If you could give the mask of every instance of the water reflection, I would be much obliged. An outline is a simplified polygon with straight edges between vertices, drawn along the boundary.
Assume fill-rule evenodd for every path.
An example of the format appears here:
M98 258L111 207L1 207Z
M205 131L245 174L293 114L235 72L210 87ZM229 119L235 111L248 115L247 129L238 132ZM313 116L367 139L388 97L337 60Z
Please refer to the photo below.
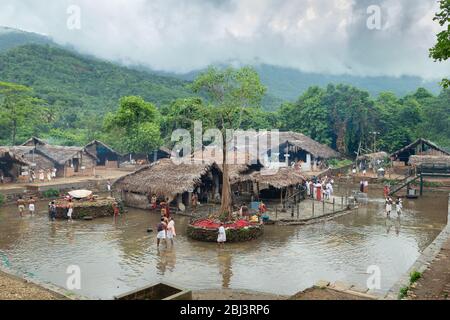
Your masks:
M108 298L152 283L164 281L191 289L234 288L264 291L280 294L291 294L308 287L321 279L345 281L364 286L368 276L366 272L369 265L378 265L382 271L382 289L387 290L412 264L421 252L436 236L447 222L447 194L429 194L417 201L404 201L404 213L399 218L394 214L390 219L386 219L382 191L372 190L369 203L356 212L325 223L299 227L267 226L263 237L255 241L241 244L227 244L225 249L219 250L217 245L193 241L186 237L185 230L188 219L176 216L177 234L174 246L156 248L156 233L147 233L148 228L155 228L160 217L145 211L130 209L128 213L116 219L108 218L88 222L78 221L71 223L64 221L50 222L46 214L42 213L35 217L18 218L15 207L2 208L0 212L0 253L8 258L11 267L30 273L42 280L47 280L63 287L66 282L66 270L69 265L80 265L82 272L82 289L79 293L95 298ZM45 208L46 202L39 206Z

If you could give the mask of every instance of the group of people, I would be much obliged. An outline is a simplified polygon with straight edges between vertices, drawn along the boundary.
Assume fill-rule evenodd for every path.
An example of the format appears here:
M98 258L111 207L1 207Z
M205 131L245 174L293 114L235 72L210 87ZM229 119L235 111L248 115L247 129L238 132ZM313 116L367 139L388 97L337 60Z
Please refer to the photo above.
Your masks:
M56 178L57 174L57 169L55 168L51 168L53 169L49 169L43 170L45 169L40 169L38 172L38 176L37 178L35 170L31 169L27 174L29 177L29 181L30 183L34 183L37 179L38 178L40 182L45 182L46 180L49 182Z
M403 210L403 202L401 198L397 198L397 199L394 203L394 201L391 197L387 197L385 201L385 209L387 217L391 217L390 216L393 210L393 206L395 203L395 207L397 215L400 216Z
M36 203L35 199L31 196L28 200L23 199L23 198L21 195L17 201L17 204L18 210L20 217L23 217L26 210L26 206L28 206L28 211L30 215L30 216L34 216L36 212Z
M161 241L165 241L167 247L168 241L170 241L172 246L174 245L174 237L176 237L175 222L173 218L172 217L162 216L160 222L157 226L157 247L159 247L161 242Z
M324 199L330 200L334 192L334 180L326 176L322 179L317 178L309 179L305 181L303 186L306 190L307 197L321 201Z

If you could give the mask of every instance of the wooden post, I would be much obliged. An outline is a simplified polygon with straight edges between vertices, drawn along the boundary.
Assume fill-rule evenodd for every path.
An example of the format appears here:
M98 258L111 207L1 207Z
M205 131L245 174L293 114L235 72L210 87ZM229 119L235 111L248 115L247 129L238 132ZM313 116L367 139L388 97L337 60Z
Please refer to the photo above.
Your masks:
M313 198L312 203L312 217L316 216L315 215L315 201Z
M423 189L424 185L423 176L424 175L420 174L420 196L423 196Z
M335 199L333 196L333 215L335 212Z
M342 195L341 197L341 210L343 210L344 206L344 199Z
M299 212L300 214L299 209L299 203L296 204L297 208L297 220L299 220Z
M278 207L276 207L276 212L275 215L276 213L275 219L278 220Z
M322 202L323 212L321 213L325 214L325 200L324 198Z

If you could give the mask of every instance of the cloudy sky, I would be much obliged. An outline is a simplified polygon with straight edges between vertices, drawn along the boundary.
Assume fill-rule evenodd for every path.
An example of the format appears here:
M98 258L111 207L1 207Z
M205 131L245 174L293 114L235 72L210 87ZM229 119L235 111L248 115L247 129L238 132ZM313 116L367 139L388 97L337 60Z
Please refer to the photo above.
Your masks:
M205 67L210 64L227 62L262 63L290 67L309 72L337 74L370 75L415 75L430 79L440 78L450 74L450 63L434 63L428 56L428 49L435 43L435 34L441 29L432 19L438 8L437 0L94 0L0 0L0 25L13 27L50 35L58 43L71 44L80 51L111 60L118 60L130 64L144 64L154 69L181 73ZM370 5L377 5L380 9L380 28L368 29L367 21L373 22L375 11L367 12ZM76 27L72 18L77 16L66 13L72 4L80 8L80 29L68 28L68 24Z

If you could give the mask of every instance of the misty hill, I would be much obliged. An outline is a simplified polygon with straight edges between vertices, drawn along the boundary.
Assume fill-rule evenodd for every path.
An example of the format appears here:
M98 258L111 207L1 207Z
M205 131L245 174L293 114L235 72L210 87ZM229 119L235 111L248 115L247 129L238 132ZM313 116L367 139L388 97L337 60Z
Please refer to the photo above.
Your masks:
M389 91L394 93L398 96L403 96L415 92L419 87L423 87L435 94L439 94L441 90L437 79L435 82L425 81L418 77L403 76L398 78L392 77L360 77L348 75L330 75L309 73L305 73L294 69L261 64L254 67L260 75L262 83L268 88L268 95L279 101L294 101L311 86L316 86L325 87L329 84L348 84L367 91L373 96L377 96L380 92ZM196 77L202 70L183 74L161 73L172 76L185 80L190 81Z
M92 57L78 54L71 48L58 46L48 37L15 29L0 27L0 52L6 54L4 61L0 62L0 74L4 81L15 81L34 86L37 91L45 96L56 94L51 92L49 88L54 88L58 95L66 93L77 101L95 108L110 109L117 104L117 100L121 95L134 94L141 95L147 100L157 104L166 103L173 97L182 97L190 94L184 86L186 82L194 79L201 70L183 74L156 72L142 67L126 68L114 63L108 63ZM431 82L424 82L420 77L359 77L347 75L332 75L305 73L294 69L261 64L254 67L260 75L262 82L268 87L268 92L263 102L265 110L275 110L285 101L295 101L309 87L315 85L323 87L331 83L336 84L341 83L351 85L370 92L374 97L383 91L391 91L400 97L413 92L419 87L423 87L437 95L440 91L438 80ZM27 44L38 45L45 45L46 50L38 46L17 48ZM48 62L56 60L62 62L56 67ZM33 50L37 53L37 57L33 57ZM64 68L65 60L70 64ZM111 78L100 78L100 75ZM28 58L28 62L23 61Z
M140 95L146 100L161 105L168 103L179 97L186 97L190 95L186 87L186 81L148 73L127 68L93 58L84 56L55 46L29 44L22 46L16 47L0 54L0 79L3 81L19 83L32 87L37 95L48 101L50 105L56 104L82 108L83 111L94 111L101 114L116 108L121 97L128 95Z
M53 45L54 45L53 41L49 38L43 35L40 35L35 33L27 32L11 28L5 27L0 27L0 52L23 45L28 44Z

